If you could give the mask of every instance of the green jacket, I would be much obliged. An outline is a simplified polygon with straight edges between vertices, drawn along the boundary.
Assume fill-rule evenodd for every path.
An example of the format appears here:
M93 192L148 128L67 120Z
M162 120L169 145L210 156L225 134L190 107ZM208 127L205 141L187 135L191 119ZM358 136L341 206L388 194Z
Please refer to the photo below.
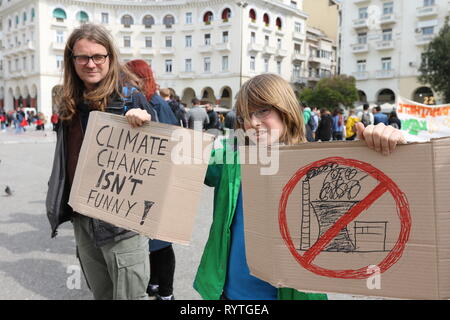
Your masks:
M241 183L241 178L239 160L239 154L231 145L224 141L224 148L216 149L212 151L210 164L206 173L205 184L215 188L214 193L214 207L213 220L208 239L199 265L194 283L194 287L205 300L217 300L221 297L225 283L226 278L231 239L231 232L230 228L233 220ZM284 300L327 300L326 294L308 294L287 288L278 289L278 298ZM226 159L229 159L228 164L224 164Z

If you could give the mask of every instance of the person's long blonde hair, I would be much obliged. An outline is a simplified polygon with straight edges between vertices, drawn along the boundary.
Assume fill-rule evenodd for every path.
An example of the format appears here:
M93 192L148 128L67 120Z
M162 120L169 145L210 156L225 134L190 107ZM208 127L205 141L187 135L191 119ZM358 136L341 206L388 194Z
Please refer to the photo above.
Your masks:
M122 84L125 83L139 87L140 81L124 67L120 65L117 50L111 37L106 29L100 25L88 24L83 24L72 32L67 41L64 52L64 76L62 92L59 103L59 112L62 120L70 120L75 115L77 104L83 101L87 103L91 109L96 110L104 111L111 97L115 94L122 96ZM99 44L106 48L108 54L109 64L109 69L105 78L100 81L95 89L91 91L86 91L84 84L77 74L74 66L73 55L73 49L76 42L83 39L86 39Z
M274 74L264 74L253 77L242 86L237 95L236 110L237 116L250 120L249 107L260 108L270 106L274 108L279 114L284 125L284 129L279 142L287 144L296 144L306 142L305 129L302 111L294 92L289 83L279 76ZM241 124L237 121L237 128L243 129Z

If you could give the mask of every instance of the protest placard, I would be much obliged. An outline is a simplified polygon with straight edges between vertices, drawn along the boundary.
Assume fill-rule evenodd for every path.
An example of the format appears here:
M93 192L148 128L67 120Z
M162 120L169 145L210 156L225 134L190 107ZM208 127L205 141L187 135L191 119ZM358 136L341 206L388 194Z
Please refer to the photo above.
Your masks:
M279 172L275 175L259 175L260 164L242 164L242 176L247 262L252 274L278 287L289 287L308 292L329 292L381 297L429 299L450 299L450 138L443 138L426 143L416 143L398 146L396 150L389 158L371 150L362 141L306 144L294 147L280 146ZM241 149L241 159L252 148Z
M189 243L203 185L204 178L213 142L213 136L178 127L152 122L139 128L132 128L124 117L101 112L91 112L87 129L81 150L71 191L69 203L75 211L87 216L105 221L113 225L138 232L151 238L184 244Z

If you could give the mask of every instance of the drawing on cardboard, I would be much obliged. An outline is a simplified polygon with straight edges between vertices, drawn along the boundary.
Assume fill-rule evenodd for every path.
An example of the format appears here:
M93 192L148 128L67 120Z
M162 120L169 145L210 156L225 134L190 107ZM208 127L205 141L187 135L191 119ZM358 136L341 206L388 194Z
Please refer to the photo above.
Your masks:
M303 178L301 188L302 197L301 206L301 224L300 251L308 251L314 243L322 237L337 221L362 200L362 190L364 186L364 181L369 175L368 173L353 167L331 162L320 166L311 168ZM353 221L351 225L345 225L339 232L322 250L329 252L380 252L391 251L386 248L386 238L388 221ZM315 218L318 226L317 239L312 239L311 224ZM318 185L319 189L316 195L312 195L311 184Z

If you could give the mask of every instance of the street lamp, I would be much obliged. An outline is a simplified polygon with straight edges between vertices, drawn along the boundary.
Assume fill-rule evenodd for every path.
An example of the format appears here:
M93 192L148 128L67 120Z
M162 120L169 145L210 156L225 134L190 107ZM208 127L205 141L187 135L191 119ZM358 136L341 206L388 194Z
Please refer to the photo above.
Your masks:
M241 37L240 42L240 54L239 52L240 58L240 77L239 81L240 85L239 87L240 89L242 85L243 69L243 42L244 38L243 29L244 9L248 6L248 2L244 1L239 1L235 4L239 7L243 9L241 10L240 11L240 33Z

